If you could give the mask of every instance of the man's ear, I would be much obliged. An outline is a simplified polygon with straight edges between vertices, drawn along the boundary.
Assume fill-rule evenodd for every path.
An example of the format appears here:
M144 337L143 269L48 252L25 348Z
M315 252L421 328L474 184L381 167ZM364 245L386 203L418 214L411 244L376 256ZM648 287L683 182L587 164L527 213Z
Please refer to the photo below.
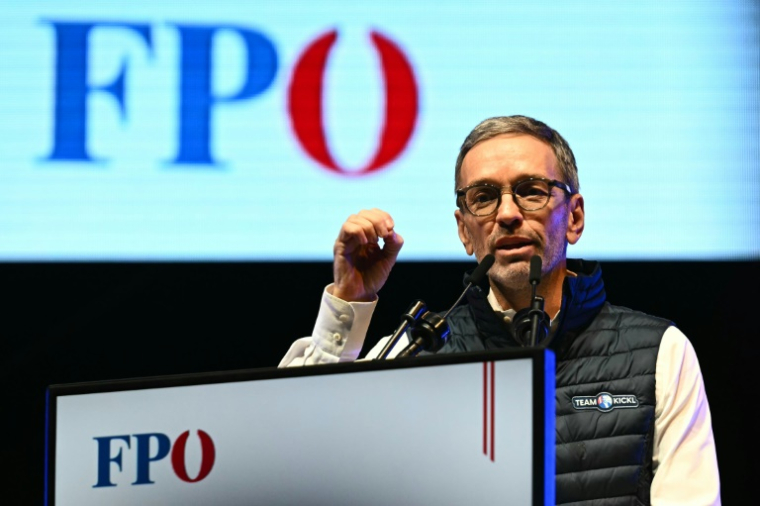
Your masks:
M455 212L455 217L457 222L458 232L459 237L468 255L472 255L474 252L470 238L469 233L466 227L464 220L464 216L461 210L457 209Z
M584 200L581 194L576 194L571 196L568 206L568 224L566 237L569 244L576 244L580 238L583 232L585 224L585 219Z

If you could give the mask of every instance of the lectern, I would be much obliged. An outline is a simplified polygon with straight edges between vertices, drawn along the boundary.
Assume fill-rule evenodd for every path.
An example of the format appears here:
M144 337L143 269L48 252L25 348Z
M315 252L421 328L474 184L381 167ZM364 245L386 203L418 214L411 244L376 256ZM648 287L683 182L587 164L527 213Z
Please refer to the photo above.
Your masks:
M236 505L437 505L554 505L554 354L546 349L439 355L382 361L370 361L280 369L271 368L59 385L48 388L46 459L46 504L51 506L130 505Z

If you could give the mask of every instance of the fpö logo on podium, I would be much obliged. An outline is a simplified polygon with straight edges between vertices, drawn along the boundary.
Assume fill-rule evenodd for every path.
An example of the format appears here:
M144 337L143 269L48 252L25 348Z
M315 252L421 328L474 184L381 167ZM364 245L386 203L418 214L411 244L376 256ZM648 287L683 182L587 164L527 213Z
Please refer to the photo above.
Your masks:
M184 482L193 483L201 481L211 473L215 462L216 454L214 442L209 434L202 430L197 431L201 454L199 472L191 478L186 467L186 450L190 434L189 430L180 434L173 443L167 434L160 433L149 433L95 437L97 444L97 481L92 488L111 487L117 486L112 480L111 472L114 468L118 472L126 472L123 468L123 451L134 451L136 466L134 480L130 485L142 485L155 483L150 477L151 465L166 458L171 453L170 459L172 468L177 477Z
M213 110L221 105L254 99L271 87L281 65L273 39L260 31L234 24L190 24L168 23L178 34L176 154L169 162L176 165L212 166L216 163L211 147ZM383 79L384 99L383 121L373 154L364 166L348 169L337 163L329 148L323 120L323 82L328 57L338 38L338 30L330 30L317 37L308 44L293 64L286 94L288 118L295 141L311 159L327 170L349 176L366 175L387 166L403 152L413 134L418 114L419 92L414 71L408 57L397 43L375 30L369 33L370 42L378 55ZM69 21L43 20L55 30L55 70L52 150L46 159L50 161L94 162L88 148L88 100L91 94L108 95L114 100L123 119L128 115L127 95L141 90L127 90L129 63L125 57L115 78L107 83L94 85L89 78L91 34L103 30L121 30L133 34L150 55L156 50L151 24L110 21ZM243 82L235 92L224 94L214 93L214 39L222 32L234 34L244 47L246 56Z

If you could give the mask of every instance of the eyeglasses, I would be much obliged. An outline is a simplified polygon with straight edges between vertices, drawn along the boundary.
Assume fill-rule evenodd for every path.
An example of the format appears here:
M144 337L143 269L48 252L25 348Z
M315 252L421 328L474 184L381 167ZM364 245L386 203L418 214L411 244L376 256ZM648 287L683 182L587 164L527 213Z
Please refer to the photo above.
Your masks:
M494 214L501 204L501 195L510 193L514 202L519 208L525 211L537 211L544 208L550 200L552 188L556 187L561 189L569 195L574 193L568 185L559 181L542 178L528 178L520 181L510 187L500 187L486 183L480 183L456 190L457 200L459 205L463 204L466 209L473 215L482 217Z

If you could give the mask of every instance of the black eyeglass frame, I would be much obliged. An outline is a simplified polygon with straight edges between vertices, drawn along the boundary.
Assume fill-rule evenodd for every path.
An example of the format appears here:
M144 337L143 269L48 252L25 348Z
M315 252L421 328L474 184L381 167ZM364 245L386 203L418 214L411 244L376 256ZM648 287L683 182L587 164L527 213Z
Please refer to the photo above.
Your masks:
M504 192L504 188L490 183L477 183L455 190L459 209L466 209L470 214L480 217L489 216L496 213L501 204L502 195L506 193L511 195L514 203L522 210L528 212L532 212L539 211L547 206L551 198L551 189L556 187L562 190L568 195L574 195L576 192L567 184L557 180L538 177L530 177L517 181L515 184L507 186L512 190L521 184L533 181L541 181L546 183L549 187L549 194L547 200L540 208L534 209L524 209L522 205L517 201L514 191ZM477 187L485 187L493 188L498 191L497 204L493 211L487 214L476 214L470 210L464 198L468 190Z

